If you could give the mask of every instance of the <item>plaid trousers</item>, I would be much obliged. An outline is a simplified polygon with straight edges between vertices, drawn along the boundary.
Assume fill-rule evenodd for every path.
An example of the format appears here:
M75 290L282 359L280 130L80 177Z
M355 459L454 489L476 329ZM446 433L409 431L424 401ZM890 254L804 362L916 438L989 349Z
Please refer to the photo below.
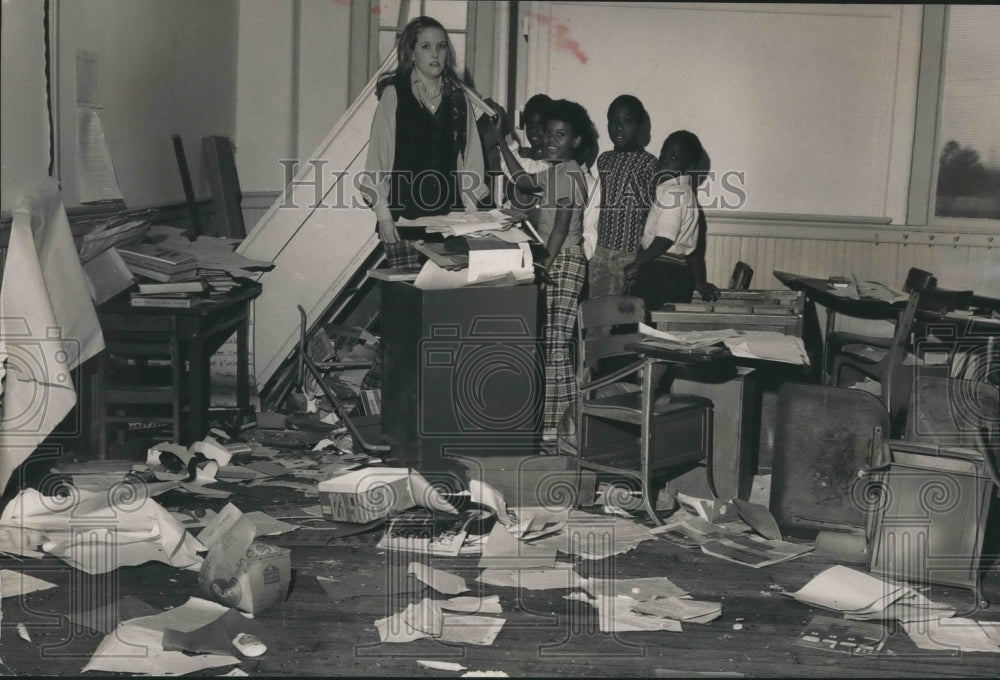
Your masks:
M543 427L547 429L556 428L566 409L576 403L577 385L571 350L576 322L577 306L587 273L587 263L581 246L563 247L556 257L549 272L551 282L545 288L546 308L545 349L545 395Z

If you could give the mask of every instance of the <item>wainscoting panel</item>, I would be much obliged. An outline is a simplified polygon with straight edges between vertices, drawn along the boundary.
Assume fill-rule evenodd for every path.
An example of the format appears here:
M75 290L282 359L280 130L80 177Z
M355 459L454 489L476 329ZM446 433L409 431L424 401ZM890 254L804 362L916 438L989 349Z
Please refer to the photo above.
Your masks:
M972 289L981 294L1000 298L1000 247L974 247L950 245L905 245L897 243L863 241L807 239L790 236L785 238L733 235L715 235L709 234L707 248L708 279L720 286L726 286L737 261L744 261L755 270L751 288L783 288L773 276L773 271L778 270L820 277L855 274L860 280L875 280L900 288L910 267L918 267L934 273L941 287L952 289ZM888 324L838 316L837 328L867 333L885 333Z

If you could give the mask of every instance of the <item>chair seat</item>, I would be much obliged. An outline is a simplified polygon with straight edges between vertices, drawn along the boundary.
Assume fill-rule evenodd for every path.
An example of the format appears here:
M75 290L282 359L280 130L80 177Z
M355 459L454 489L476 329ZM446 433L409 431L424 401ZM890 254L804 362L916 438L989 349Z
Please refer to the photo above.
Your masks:
M641 420L641 403L642 395L641 391L635 391L584 401L583 408L584 414L615 419L638 424ZM704 397L693 395L664 393L656 397L652 405L654 417L677 413L693 409L712 406L712 401Z
M888 349L892 342L892 337L870 336L844 331L836 331L829 334L826 340L827 352L827 362L826 371L830 371L835 356L840 353L846 351L849 346L861 345Z

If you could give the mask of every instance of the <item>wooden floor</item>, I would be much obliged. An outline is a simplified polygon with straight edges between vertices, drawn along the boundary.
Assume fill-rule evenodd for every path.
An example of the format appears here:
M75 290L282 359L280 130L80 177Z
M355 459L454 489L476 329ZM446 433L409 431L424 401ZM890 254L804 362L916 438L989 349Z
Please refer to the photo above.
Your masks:
M706 625L684 624L684 632L626 633L615 636L596 632L596 619L587 606L563 600L564 590L528 591L476 584L476 558L434 558L432 564L465 577L474 593L499 594L507 623L492 646L447 646L426 640L403 644L380 644L373 621L403 608L404 602L386 597L386 571L399 560L374 547L379 532L341 539L325 547L292 547L294 579L288 599L257 616L278 644L263 657L245 660L240 668L252 675L295 676L415 676L456 675L418 667L416 658L456 661L473 670L503 670L511 676L648 677L670 671L739 673L746 676L827 677L997 677L998 655L933 653L917 650L903 631L891 629L885 652L875 659L809 650L792 643L816 611L782 594L799 588L828 564L813 556L757 570L686 551L660 540L643 543L634 551L599 562L581 562L578 572L620 577L667 576L698 599L722 602L723 616ZM162 608L179 605L198 592L196 573L152 563L102 576L88 576L52 559L3 563L3 568L20 570L56 583L58 588L4 601L0 655L17 675L78 675L103 636L71 628L60 615L130 595ZM315 577L350 578L336 599L329 598ZM970 592L935 590L933 596L972 606ZM988 576L990 596L1000 602L996 570ZM19 639L14 625L25 622L33 643ZM978 612L976 617L997 620L1000 608Z
M483 585L475 581L477 557L431 558L431 565L463 576L474 594L499 594L506 624L492 646L448 646L425 639L403 644L381 644L373 621L403 609L408 600L386 596L389 570L404 569L411 557L376 549L380 529L315 545L301 530L265 541L292 548L293 580L287 600L257 615L277 643L262 657L244 660L240 668L251 675L290 676L456 676L418 666L416 659L455 661L474 671L505 671L509 676L644 677L726 672L748 676L821 677L998 677L1000 655L919 651L897 624L889 623L886 650L878 657L858 657L809 649L792 644L814 614L829 614L786 597L831 564L815 555L758 570L683 549L661 540L643 542L633 551L596 562L574 558L579 575L624 578L666 576L697 599L722 603L722 616L707 625L685 624L683 632L602 634L597 631L596 613L586 605L566 600L564 590L531 591ZM1 658L18 675L79 675L103 636L85 629L73 629L61 615L87 610L129 595L161 609L176 606L198 594L197 573L154 563L91 577L53 558L39 560L0 559L0 565L56 583L56 588L2 601ZM287 488L253 497L233 495L232 501L245 512L288 503L311 505L317 502ZM1000 620L1000 573L994 568L985 575L985 593L995 604L972 615L983 620ZM934 588L927 595L965 609L976 606L971 593L967 590ZM158 500L168 508L179 502L191 507L190 497L173 490ZM332 599L316 578L322 576L345 580ZM15 627L24 622L33 642L21 640ZM218 499L201 503L217 509L226 502ZM229 668L206 672L219 675Z

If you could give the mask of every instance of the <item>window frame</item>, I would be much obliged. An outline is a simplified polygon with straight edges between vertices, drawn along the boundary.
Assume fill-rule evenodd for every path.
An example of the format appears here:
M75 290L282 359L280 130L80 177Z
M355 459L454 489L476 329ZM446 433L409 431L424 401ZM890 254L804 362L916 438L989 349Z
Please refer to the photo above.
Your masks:
M940 217L936 215L937 188L940 152L942 145L940 130L950 5L924 5L923 11L915 122L906 218L907 226L924 226L953 231L979 231L990 234L1000 231L1000 220L985 218Z

